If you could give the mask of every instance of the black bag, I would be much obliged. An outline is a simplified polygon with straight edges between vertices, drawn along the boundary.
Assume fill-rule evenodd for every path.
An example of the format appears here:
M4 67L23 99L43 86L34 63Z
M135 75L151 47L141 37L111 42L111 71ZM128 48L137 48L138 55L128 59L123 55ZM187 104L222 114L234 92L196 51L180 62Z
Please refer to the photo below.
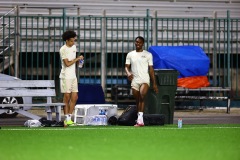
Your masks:
M165 121L164 123L165 119L165 115L161 114L144 114L143 117L144 121L144 125L146 126L155 125L164 125Z
M64 127L64 124L61 120L60 122L48 120L46 118L42 118L38 120L42 123L43 128L44 127Z
M134 105L130 105L132 106L128 106L125 110L120 116L118 119L118 125L131 126L135 125L138 117L137 112L138 114L137 107ZM143 114L144 125L146 126L157 125L164 125L165 121L165 115L161 114Z
M138 118L137 113L137 107L133 105L129 105L131 106L128 106L125 110L120 116L118 119L118 125L131 126L135 125L136 124L137 116Z
M111 125L117 125L117 121L118 121L117 117L113 116L111 116L108 120L108 124Z

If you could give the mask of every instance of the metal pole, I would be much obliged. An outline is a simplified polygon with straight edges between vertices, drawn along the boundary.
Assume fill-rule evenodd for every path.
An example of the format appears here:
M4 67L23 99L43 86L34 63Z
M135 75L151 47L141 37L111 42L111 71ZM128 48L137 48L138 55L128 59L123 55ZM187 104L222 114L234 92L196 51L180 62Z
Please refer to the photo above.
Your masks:
M17 43L15 45L16 47L14 61L15 62L14 65L14 72L15 70L14 75L15 77L19 77L19 60L20 44L20 21L19 14L20 10L19 6L16 6L15 15L16 13L17 20L16 18L17 22L15 22L16 26L16 32L15 36L16 40L15 42Z
M48 56L50 57L49 68L49 79L54 79L53 76L53 67L52 60L52 56L49 54ZM49 25L48 23L49 27L48 25L49 29L49 38L48 51L50 54L50 44L52 41L52 33L50 29L52 23L52 19L50 17L49 19ZM53 15L52 14L52 9L49 9L49 16Z
M213 66L212 64L213 68L213 86L216 86L217 84L217 74L216 76L217 72L216 73L217 65L217 56L216 47L217 39L216 41L217 31L217 13L215 10L213 13L213 54L212 52L213 56L212 54L213 58Z
M230 37L231 39L230 34L230 12L231 11L227 10L227 58L228 56L227 61L227 87L231 87L230 71L230 62L231 64L230 57Z
M148 50L150 43L150 20L149 22L150 18L149 13L149 9L147 9L147 15L146 19L147 17L146 23L147 21L146 27L147 25L147 34L146 32L147 37L146 38L147 42L147 46L146 50Z
M106 10L103 10L102 24L101 31L101 35L102 33L101 38L101 85L105 94L106 91L106 89L105 91L106 87L106 47L105 49L106 45L106 29L105 31L106 27Z
M78 39L77 37L78 50L79 54L77 55L80 56L81 55L80 50L80 8L77 8L77 17L78 15L77 20L77 25L78 23L77 30L77 35ZM77 77L79 83L80 81L80 69L78 69L77 72Z
M63 32L67 31L66 30L66 10L67 9L63 8Z
M152 32L153 45L155 45L156 47L157 43L157 11L154 11L155 18L153 19Z

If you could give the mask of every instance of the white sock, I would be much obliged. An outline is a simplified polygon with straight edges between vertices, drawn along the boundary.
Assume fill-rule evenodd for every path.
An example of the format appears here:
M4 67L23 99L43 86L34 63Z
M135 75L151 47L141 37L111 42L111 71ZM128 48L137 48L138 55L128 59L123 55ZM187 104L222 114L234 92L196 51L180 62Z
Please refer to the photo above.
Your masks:
M139 121L143 121L143 112L138 112L138 121L141 120Z
M68 121L72 120L71 119L72 114L69 114L68 117Z
M68 115L66 115L68 114L64 115L66 121L68 121Z

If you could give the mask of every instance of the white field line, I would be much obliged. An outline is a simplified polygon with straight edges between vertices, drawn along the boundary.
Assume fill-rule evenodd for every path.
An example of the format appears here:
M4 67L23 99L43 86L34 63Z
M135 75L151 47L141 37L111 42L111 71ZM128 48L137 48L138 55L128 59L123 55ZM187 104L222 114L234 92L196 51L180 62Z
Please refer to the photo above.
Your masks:
M6 130L21 131L25 131L23 130L29 131L33 130L44 131L50 131L54 130L58 131L62 130L66 131L73 130L127 130L138 129L135 127L105 127L101 128L97 127L89 127L91 128L83 127L73 128L69 127L65 128L58 127L54 128L49 127L45 128L36 128L32 127L34 128L15 128L17 129L11 128L1 128L0 131L1 133L1 130ZM146 129L167 130L186 130L203 129L240 129L240 127L191 127L181 128L173 127L175 128L165 127L154 128L150 127L138 127L142 129Z

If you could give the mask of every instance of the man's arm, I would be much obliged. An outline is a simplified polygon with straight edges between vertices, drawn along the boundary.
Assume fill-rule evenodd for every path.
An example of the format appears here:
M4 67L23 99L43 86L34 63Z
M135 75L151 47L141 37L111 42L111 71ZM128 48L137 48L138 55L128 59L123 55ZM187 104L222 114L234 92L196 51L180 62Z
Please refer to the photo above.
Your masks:
M132 73L130 71L130 66L132 65L128 64L125 64L125 71L129 80L132 81L133 77Z
M153 66L149 66L149 70L150 78L153 84L153 90L156 92L154 93L158 93L158 88L156 82L154 71Z
M82 60L83 60L83 56L82 55L70 61L66 58L67 59L63 59L64 64L68 67L76 63L77 61Z

